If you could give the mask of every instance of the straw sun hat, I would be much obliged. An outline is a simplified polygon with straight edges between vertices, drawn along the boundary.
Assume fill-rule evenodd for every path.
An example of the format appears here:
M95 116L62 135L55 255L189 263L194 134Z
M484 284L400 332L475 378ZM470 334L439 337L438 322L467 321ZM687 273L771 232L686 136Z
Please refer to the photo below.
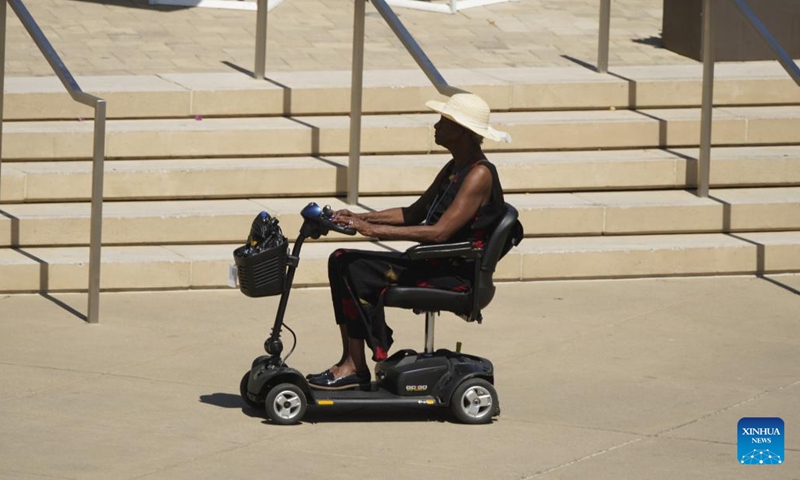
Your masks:
M466 93L459 93L450 97L447 102L433 101L427 101L426 106L439 113L443 116L486 138L494 141L511 142L511 137L508 133L496 130L489 125L490 109L488 104L478 95Z

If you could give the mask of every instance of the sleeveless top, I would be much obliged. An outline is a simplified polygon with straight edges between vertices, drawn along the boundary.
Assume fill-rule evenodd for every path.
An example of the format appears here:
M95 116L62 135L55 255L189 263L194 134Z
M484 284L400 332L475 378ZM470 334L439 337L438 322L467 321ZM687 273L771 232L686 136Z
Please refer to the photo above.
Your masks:
M440 181L438 193L432 202L425 207L427 212L425 224L434 225L451 205L465 179L473 168L478 165L485 165L491 173L492 183L490 198L486 204L480 207L476 215L470 221L451 236L446 242L451 243L470 241L476 248L484 248L485 243L497 224L504 215L506 211L502 187L495 166L487 160L483 159L476 162L459 171L454 171L455 163L453 159L445 165L440 173Z

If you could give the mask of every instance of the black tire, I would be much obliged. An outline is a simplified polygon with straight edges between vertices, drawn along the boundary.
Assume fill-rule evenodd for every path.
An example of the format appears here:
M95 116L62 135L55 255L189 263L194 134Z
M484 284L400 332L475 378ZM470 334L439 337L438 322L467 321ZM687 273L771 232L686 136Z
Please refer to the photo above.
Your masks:
M457 419L463 423L470 424L481 424L490 423L493 417L499 413L499 403L496 390L493 385L484 379L476 378L472 378L465 381L458 386L451 397L450 406L452 412Z
M264 407L264 403L251 400L247 394L248 390L248 386L250 375L250 370L244 374L244 375L240 383L240 394L242 398L246 405L252 408L262 410Z
M264 403L268 417L276 424L285 425L290 425L298 423L302 420L307 408L307 401L304 393L298 386L288 383L282 383L272 388L267 395Z

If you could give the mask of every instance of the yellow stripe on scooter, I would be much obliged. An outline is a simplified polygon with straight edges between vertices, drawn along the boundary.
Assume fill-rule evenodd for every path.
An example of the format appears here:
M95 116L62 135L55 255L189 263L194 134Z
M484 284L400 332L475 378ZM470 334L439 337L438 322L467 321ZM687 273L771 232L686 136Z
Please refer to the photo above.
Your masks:
M327 406L334 405L334 401L330 400L321 400L317 402L318 405L323 406Z

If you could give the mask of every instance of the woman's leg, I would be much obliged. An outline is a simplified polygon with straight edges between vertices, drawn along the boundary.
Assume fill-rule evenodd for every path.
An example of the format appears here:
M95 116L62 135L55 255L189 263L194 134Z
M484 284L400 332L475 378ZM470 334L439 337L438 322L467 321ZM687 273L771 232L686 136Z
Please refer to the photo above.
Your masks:
M403 269L407 259L399 259L399 254L384 252L351 251L339 248L329 256L328 271L332 301L336 322L339 326L342 345L342 354L338 362L327 370L336 378L346 377L357 372L362 373L368 370L364 348L366 340L376 352L386 352L391 341L391 330L386 327L383 318L383 311L379 301L380 295L387 285L392 284Z
M338 259L348 250L340 249L332 253L329 258L328 269L329 282L334 312L335 321L339 327L342 346L342 353L340 359L327 370L336 375L339 367L349 358L349 338L346 319L342 312L341 298L347 294L347 287L344 282L343 271L344 267Z
M365 341L362 339L350 338L348 348L349 354L345 360L339 365L336 372L334 372L334 378L340 378L350 376L359 373L369 372L369 368L366 361L365 350Z

